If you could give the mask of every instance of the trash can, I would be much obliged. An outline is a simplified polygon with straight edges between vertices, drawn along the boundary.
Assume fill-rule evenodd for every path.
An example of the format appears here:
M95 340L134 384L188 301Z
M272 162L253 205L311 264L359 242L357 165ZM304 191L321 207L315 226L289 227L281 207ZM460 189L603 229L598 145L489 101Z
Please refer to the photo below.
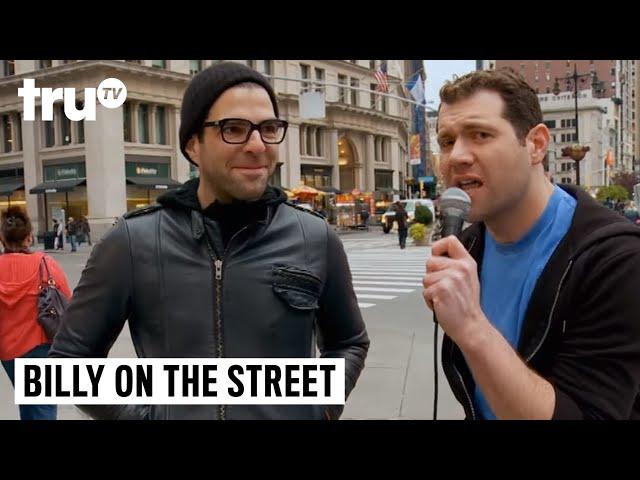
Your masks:
M44 249L47 250L54 250L54 243L56 235L56 232L52 231L46 231L48 232L44 232L43 236L44 244Z

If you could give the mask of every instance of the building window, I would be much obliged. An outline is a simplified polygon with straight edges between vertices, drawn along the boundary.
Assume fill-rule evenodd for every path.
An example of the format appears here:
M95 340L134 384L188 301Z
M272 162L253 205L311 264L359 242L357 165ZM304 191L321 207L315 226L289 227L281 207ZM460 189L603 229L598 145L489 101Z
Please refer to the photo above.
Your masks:
M50 60L39 60L39 68L41 69L50 68L52 65L52 61Z
M371 89L370 96L370 108L372 109L376 109L376 99L377 95L375 93L375 89L376 91L377 84L373 83L371 84L370 85L370 91Z
M353 89L355 88L359 88L359 80L355 78L351 78L350 82L350 86L354 88L351 89L351 105L356 106L358 106L358 90Z
M268 76L272 75L272 61L268 60L253 60L251 65L255 70L263 74Z
M12 151L12 145L13 141L12 134L11 123L9 115L2 115L1 119L2 127L2 153L8 153Z
M301 125L299 128L299 138L300 154L302 155L306 155L306 127Z
M548 121L544 121L544 123L547 127L547 128L551 129L556 128L556 120L546 120Z
M301 74L301 79L305 80L309 80L310 78L310 65L300 64ZM307 82L302 82L302 84L301 89L302 87L301 93L304 92L309 91L311 85Z
M387 113L387 97L382 96L381 99L381 110L383 113Z
M15 73L15 60L3 60L2 63L2 70L3 76L7 76L14 75Z
M54 121L43 121L44 135L44 147L53 147L55 144L55 134Z
M332 171L332 167L326 167L311 165L300 165L301 173L301 179L304 184L316 188L328 187L331 186Z
M62 145L67 145L71 144L71 122L65 114L64 114L62 105L60 106L58 111L58 115L60 120L61 134Z
M338 90L338 102L342 103L346 103L347 98L346 89L345 87L339 87ZM347 85L347 79L346 75L344 75L338 74L338 83L341 85Z
M123 105L123 122L124 142L132 142L131 108L131 104L126 101Z
M315 85L315 91L319 92L323 92L324 91L325 71L324 69L316 68L315 69L315 78L317 83Z
M314 127L307 127L306 142L306 154L310 156L315 156L314 151L314 137L316 128Z
M152 60L152 67L164 69L166 69L166 60Z
M325 156L324 155L324 137L323 132L325 131L321 128L317 128L315 134L315 145L316 149L315 150L316 156L321 157Z
M146 104L138 104L138 143L149 143L149 106Z
M552 63L548 61L546 62L545 63L545 68L546 70L550 70L551 64Z
M189 73L192 75L196 74L202 70L202 61L200 60L190 60Z
M164 106L157 106L155 110L155 128L156 144L167 145L166 136L166 112Z
M371 70L375 70L376 66L376 61L374 60L369 60L369 67Z
M385 170L381 170L375 169L375 189L389 189L393 188L393 171Z
M561 183L566 184L570 184L572 183L571 178L567 177L563 177L561 180Z
M84 144L85 142L84 121L84 120L76 122L77 126L77 143L80 144ZM84 108L84 106L83 102L79 102L77 103L76 104L76 110L80 110Z
M23 149L22 136L22 112L18 112L17 115L17 122L15 126L15 131L17 132L16 136L17 138L14 147L15 150L20 151Z

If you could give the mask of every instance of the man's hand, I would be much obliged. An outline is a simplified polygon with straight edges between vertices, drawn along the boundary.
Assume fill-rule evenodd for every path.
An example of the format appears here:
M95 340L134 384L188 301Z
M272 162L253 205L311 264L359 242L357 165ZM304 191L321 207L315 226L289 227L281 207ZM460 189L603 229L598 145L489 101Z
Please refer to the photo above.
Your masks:
M481 310L480 301L480 289L477 271L477 264L455 236L449 236L434 243L432 247L432 256L426 263L426 274L423 280L423 295L428 307L435 312L439 323L450 338L463 349L465 340L470 340L490 324Z
M549 419L553 415L555 403L555 393L552 385L528 367L504 338L491 324L482 311L480 304L480 289L476 263L455 236L449 236L433 244L431 257L427 262L427 272L423 281L423 295L428 306L436 313L439 324L462 351L476 381L497 418L506 419Z

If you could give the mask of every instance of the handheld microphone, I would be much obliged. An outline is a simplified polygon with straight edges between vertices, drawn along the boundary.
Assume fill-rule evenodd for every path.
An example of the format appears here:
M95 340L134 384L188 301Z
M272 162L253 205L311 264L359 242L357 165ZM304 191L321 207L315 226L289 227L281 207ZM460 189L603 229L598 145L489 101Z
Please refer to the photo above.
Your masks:
M471 200L468 194L460 188L452 187L445 190L440 199L440 207L443 217L443 223L441 233L441 239L451 235L458 236L462 230L463 224L467 217L471 207ZM437 354L438 348L438 323L435 310L433 314L434 326L434 391L433 420L437 420L438 390L438 358Z
M443 217L443 223L441 237L443 238L450 235L459 235L462 230L463 224L467 217L471 207L471 200L468 194L460 188L452 187L445 190L440 199L440 207Z

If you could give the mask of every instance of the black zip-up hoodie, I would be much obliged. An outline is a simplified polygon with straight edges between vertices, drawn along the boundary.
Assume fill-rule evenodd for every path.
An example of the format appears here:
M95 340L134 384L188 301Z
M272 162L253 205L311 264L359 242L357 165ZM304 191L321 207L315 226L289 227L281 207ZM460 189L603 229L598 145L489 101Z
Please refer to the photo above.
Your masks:
M553 385L556 397L553 419L619 419L640 418L640 401L638 396L640 381L640 229L616 213L600 205L582 190L563 185L563 189L577 199L577 205L570 229L558 245L536 283L527 309L517 352L529 366ZM469 368L459 348L445 335L442 352L443 368L456 398L463 405L467 419L479 419L480 415L473 403L475 384ZM477 263L479 277L484 247L484 224L478 222L462 232L460 239Z

